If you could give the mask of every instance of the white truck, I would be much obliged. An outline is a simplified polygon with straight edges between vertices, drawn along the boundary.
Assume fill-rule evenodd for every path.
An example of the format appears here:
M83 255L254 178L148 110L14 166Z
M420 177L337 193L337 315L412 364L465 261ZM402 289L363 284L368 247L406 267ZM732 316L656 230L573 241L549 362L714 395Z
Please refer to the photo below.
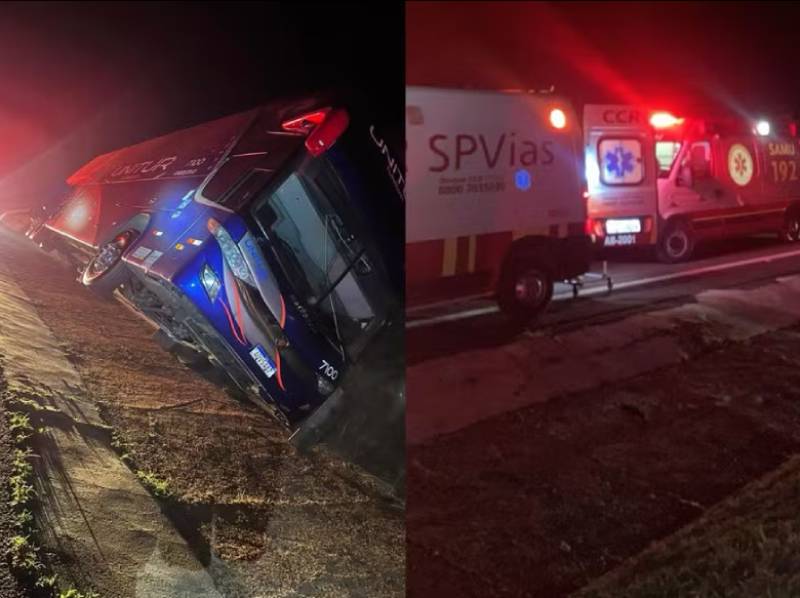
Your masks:
M656 247L658 259L668 263L684 261L690 258L697 242L706 239L772 232L790 242L800 240L800 152L796 124L716 115L712 118L682 117L637 106L611 105L587 105L584 110L586 173L588 188L588 230L598 244L604 247L635 245Z
M494 294L501 309L515 320L528 321L546 307L552 295L554 281L573 279L589 269L592 245L586 231L586 207L581 128L577 115L566 100L550 93L490 91L420 87L406 88L407 181L406 236L406 309L454 299Z

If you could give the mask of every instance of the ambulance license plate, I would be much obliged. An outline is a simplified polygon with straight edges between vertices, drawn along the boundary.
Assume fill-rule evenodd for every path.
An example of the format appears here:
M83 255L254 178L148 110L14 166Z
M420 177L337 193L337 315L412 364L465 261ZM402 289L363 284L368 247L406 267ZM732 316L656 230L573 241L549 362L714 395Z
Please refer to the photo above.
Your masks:
M632 234L628 234L626 235L611 235L606 237L604 243L605 247L634 245L636 242L636 236Z

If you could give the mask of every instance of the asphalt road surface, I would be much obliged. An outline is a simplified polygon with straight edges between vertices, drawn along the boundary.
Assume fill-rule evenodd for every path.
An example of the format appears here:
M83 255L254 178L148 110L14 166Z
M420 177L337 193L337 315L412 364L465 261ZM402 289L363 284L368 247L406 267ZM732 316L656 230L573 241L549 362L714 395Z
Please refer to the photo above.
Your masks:
M639 311L675 304L705 289L743 287L800 271L800 245L784 244L766 236L723 241L699 247L695 258L684 264L661 264L645 251L620 250L598 256L605 259L605 268L614 285L609 294L605 280L589 279L574 299L571 287L561 284L556 285L553 301L547 310L528 331L520 331L511 326L498 311L493 299L485 298L442 304L409 312L406 326L407 364L412 365L424 361L471 350L509 345L525 335L578 328L593 323L618 319ZM591 273L603 273L604 263L599 260L593 263Z

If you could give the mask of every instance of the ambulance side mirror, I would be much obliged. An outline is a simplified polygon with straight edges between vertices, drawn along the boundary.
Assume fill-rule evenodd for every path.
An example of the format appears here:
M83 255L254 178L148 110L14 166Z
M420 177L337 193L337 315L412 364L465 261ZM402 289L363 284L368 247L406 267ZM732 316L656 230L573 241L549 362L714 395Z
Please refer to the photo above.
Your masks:
M708 178L710 173L710 165L707 152L707 147L702 143L698 143L691 148L689 165L690 164L692 179L694 181Z
M680 187L686 187L691 188L693 181L692 170L691 166L687 164L683 164L680 168L676 180L676 185Z

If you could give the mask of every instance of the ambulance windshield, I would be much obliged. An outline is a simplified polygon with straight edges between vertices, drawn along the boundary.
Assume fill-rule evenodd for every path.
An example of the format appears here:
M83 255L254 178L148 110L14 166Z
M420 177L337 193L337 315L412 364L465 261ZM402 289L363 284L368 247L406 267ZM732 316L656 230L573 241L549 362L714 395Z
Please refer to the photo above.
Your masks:
M665 178L669 176L673 165L677 157L681 147L681 142L672 140L660 140L655 142L655 152L659 170L658 174L659 178Z

